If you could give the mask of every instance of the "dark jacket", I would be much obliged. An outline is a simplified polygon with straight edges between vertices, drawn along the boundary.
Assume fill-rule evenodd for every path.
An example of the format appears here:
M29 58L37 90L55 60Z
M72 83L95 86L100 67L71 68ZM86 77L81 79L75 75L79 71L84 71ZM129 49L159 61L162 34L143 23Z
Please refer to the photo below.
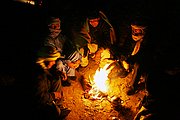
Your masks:
M113 27L109 21L106 15L101 11L100 10L98 14L100 18L100 22L99 25L95 28L91 27L91 25L89 25L88 20L89 20L87 16L80 22L79 21L80 28L76 29L76 27L73 27L73 38L77 48L79 49L84 47L88 44L86 43L99 43L97 44L101 47L105 47L106 48L111 46L116 40L115 32ZM76 24L75 26L77 26Z
M51 91L51 90L53 79L54 79L48 70L45 71L40 65L36 65L33 70L34 71L32 83L32 87L33 89L32 94L34 99L34 103L38 105L46 106L48 104L52 103L53 99L54 101L55 99L51 92L52 92L54 91Z
M53 77L51 71L45 70L39 65L34 65L36 66L33 66L32 76L31 89L32 111L32 115L30 116L34 119L32 120L57 120L59 117L59 113L57 109L57 106L55 102L56 101L53 92L59 91L62 95L61 86L61 80L56 79L58 78Z

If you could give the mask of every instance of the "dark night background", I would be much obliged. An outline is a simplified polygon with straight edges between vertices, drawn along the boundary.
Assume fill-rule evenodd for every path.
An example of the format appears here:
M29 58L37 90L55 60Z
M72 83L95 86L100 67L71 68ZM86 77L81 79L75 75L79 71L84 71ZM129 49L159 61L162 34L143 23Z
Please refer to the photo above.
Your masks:
M173 111L171 115L179 115L174 113L178 113L173 110L171 110L165 106L170 104L176 108L179 104L178 100L179 88L179 62L180 48L179 44L180 38L179 24L180 18L180 9L179 5L178 0L165 1L145 0L119 0L115 1L103 0L85 1L81 2L80 0L51 0L48 4L45 9L39 6L31 6L31 5L18 2L10 1L1 2L0 12L1 20L0 31L1 35L0 60L0 65L1 101L1 110L0 114L8 119L14 117L28 113L29 106L27 97L28 91L26 91L26 82L30 77L32 59L37 46L40 41L38 41L40 37L44 30L44 20L48 14L56 14L64 16L70 19L75 15L79 16L84 15L86 10L99 7L105 12L114 26L118 33L120 28L121 22L127 21L138 11L150 18L150 23L152 27L152 36L153 40L156 44L155 49L160 52L159 61L159 66L156 68L171 69L177 69L175 76L173 79L165 81L159 84L159 88L163 95L164 95L168 98L165 101L164 108L168 110ZM21 109L20 111L17 109Z

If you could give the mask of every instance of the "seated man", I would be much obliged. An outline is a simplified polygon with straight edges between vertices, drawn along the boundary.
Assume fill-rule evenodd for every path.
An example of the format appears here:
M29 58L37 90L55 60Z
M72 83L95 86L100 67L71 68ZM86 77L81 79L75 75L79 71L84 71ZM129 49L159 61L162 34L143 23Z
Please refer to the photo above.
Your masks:
M87 15L81 24L81 29L73 31L73 39L75 43L78 50L80 50L80 51L82 55L82 60L81 65L82 67L86 67L88 65L88 61L89 57L93 57L92 58L99 63L101 58L99 57L101 53L102 49L104 49L111 48L111 47L114 43L116 40L115 32L113 27L107 17L102 11L96 10L89 10L87 13Z
M62 118L68 115L70 111L71 110L64 109L62 105L63 96L63 92L61 88L62 88L61 83L60 75L57 74L57 72L51 72L57 70L52 70L52 68L55 68L51 66L55 65L56 61L60 56L60 53L53 47L49 46L45 46L38 51L37 56L36 62L34 66L32 77L32 93L33 103L34 113L33 115L34 119L40 120L44 119L45 120L57 120ZM43 63L44 66L40 65Z
M69 39L69 35L68 38L65 33L66 32L62 33L61 24L62 26L61 21L59 17L50 17L49 20L48 24L49 32L48 37L45 39L44 44L45 45L52 46L56 48L60 53L61 54L61 58L57 60L57 66L53 66L56 68L57 68L59 73L61 73L62 84L65 86L70 86L70 78L76 77L75 76L75 69L79 66L80 62L81 56L77 51L75 46L73 42L73 40Z
M147 25L142 23L139 23L139 21L133 21L131 24L131 38L125 42L124 47L124 51L122 52L124 55L125 60L122 60L122 63L129 73L132 72L132 85L127 93L129 95L135 94L139 89L139 82L142 81L146 81L147 77L148 64L149 66L150 64L150 62L149 62L151 58L150 50L152 51L149 46L147 32Z
M152 59L153 49L151 48L152 44L150 40L151 40L149 34L150 27L146 18L140 15L137 15L133 17L130 22L126 24L127 31L124 30L125 34L122 34L119 41L120 41L119 45L117 44L116 48L114 51L115 55L116 53L121 64L128 73L132 73L132 76L131 85L128 91L127 92L128 95L132 95L138 92L143 86L141 88L140 83L139 85L140 82L144 84L144 81L146 81L147 75L148 69L149 71L149 66L151 66ZM128 75L127 73L126 76Z

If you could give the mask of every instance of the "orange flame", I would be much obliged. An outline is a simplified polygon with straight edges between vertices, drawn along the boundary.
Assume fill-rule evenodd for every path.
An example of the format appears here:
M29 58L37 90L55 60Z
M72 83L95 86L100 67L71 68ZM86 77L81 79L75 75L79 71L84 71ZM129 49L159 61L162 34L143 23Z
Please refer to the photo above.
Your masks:
M104 67L97 70L96 71L96 72L94 76L94 83L96 84L94 84L99 90L100 91L106 93L108 89L108 82L107 84L108 79L108 75L110 71L109 69L107 70L106 70L109 65L110 64L106 64Z
M109 80L108 76L111 71L113 68L113 67L112 65L109 69L108 66L112 63L109 63L107 64L102 68L97 69L95 74L93 78L95 79L92 81L91 80L92 87L90 91L89 90L89 94L94 98L97 99L99 98L100 100L101 96L100 98L99 95L101 93L107 93L107 92L109 88Z

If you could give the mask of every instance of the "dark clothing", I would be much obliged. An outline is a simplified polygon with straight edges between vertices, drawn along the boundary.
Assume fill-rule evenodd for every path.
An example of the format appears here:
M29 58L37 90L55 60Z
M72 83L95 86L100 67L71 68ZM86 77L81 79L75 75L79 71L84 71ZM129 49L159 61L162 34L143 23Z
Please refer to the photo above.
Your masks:
M110 26L102 19L101 18L97 27L91 27L93 26L89 25L89 33L91 37L91 43L95 43L98 44L99 47L108 48L111 46L110 30Z
M88 55L97 53L98 50L99 52L101 48L111 48L112 45L116 40L115 32L113 27L110 23L106 15L101 11L96 11L98 15L97 17L100 18L99 21L98 25L96 27L92 27L88 20L90 20L88 14L82 19L79 22L79 24L76 24L72 26L72 38L74 42L76 47L80 52L82 55L82 59L81 66L84 67L88 65L89 57ZM76 27L79 26L81 27Z
M123 52L121 52L123 57L121 57L121 60L124 60L131 65L134 65L135 63L139 64L143 64L148 65L144 63L147 62L148 62L150 58L152 58L153 57L151 53L149 53L154 51L150 49L152 48L150 48L151 46L149 48L149 45L151 45L146 43L146 39L144 39L141 43L139 51L134 55L131 55L132 51L133 51L136 44L136 42L132 40L130 40L130 42L125 43L124 47Z
M147 35L144 37L142 42L141 43L139 51L138 50L137 54L133 55L133 58L132 55L131 55L137 42L132 39L131 30L130 26L126 27L128 28L125 28L129 30L124 30L127 32L123 34L123 32L116 44L115 43L113 47L114 49L113 51L116 57L117 55L121 61L126 60L128 60L130 63L130 60L127 59L131 59L131 63L132 62L135 61L135 57L136 59L141 57L139 56L144 54L144 53L149 51L149 47L151 47L150 45L150 41L147 41L147 37L148 39Z
M47 37L44 42L44 46L52 46L56 48L60 53L61 54L61 58L63 58L70 55L72 53L77 50L75 44L73 40L69 39L69 37L68 37L63 33L61 32L54 38L50 36Z
M152 115L149 120L164 120L169 119L178 120L179 118L179 111L174 109L174 107L179 108L180 104L179 103L179 96L177 93L178 90L179 92L179 86L178 82L180 78L180 71L179 67L175 65L175 70L172 66L171 70L170 68L166 69L161 67L160 66L161 63L156 63L154 62L155 65L153 65L151 72L148 73L148 77L146 85L146 88L148 92L148 96L145 96L142 102L142 104L147 110L145 114L143 115L152 114ZM141 115L142 114L138 115L141 116Z
M74 25L73 24L72 31L72 39L74 39L75 44L78 49L82 48L88 44L89 43L94 43L98 44L99 47L104 47L106 48L111 46L116 40L115 32L113 27L109 21L107 17L102 11L98 11L98 17L100 17L100 20L98 26L94 28L89 24L89 18L86 16L84 16L84 18L80 20L78 26L77 23ZM79 26L81 27L76 27Z
M37 65L33 70L32 90L33 106L34 110L34 114L33 114L35 118L33 119L37 119L56 120L58 116L58 114L56 110L56 106L53 102L53 101L55 102L57 101L54 96L53 93L54 92L61 92L62 95L61 84L61 80L54 77L52 76L54 76L50 71L42 69L41 66Z
M112 49L114 49L113 52L117 58L118 59L122 62L122 61L126 61L129 65L128 73L133 72L132 77L132 88L135 90L139 89L138 88L138 83L141 77L143 77L144 80L146 80L148 72L150 71L154 60L153 60L154 58L153 43L149 35L149 31L146 30L146 32L145 37L138 41L133 40L131 31L132 31L130 26L127 26L127 33L122 35L120 39L119 38L119 43L115 44L116 46ZM137 46L138 42L140 42L140 46L135 54L134 53L135 49L138 45ZM150 29L149 27L148 29Z
M76 48L73 41L70 37L71 36L65 33L67 32L63 32L61 29L61 23L59 18L50 17L49 19L50 19L48 26L47 36L45 36L45 40L42 41L42 46L52 46L56 48L60 53L62 58L66 56L68 56L73 52L77 50L75 50ZM58 25L57 26L57 27L54 26Z
M63 50L63 46L67 38L67 37L60 33L59 33L57 37L54 38L49 36L47 37L44 43L45 46L52 46L56 48L61 54Z

